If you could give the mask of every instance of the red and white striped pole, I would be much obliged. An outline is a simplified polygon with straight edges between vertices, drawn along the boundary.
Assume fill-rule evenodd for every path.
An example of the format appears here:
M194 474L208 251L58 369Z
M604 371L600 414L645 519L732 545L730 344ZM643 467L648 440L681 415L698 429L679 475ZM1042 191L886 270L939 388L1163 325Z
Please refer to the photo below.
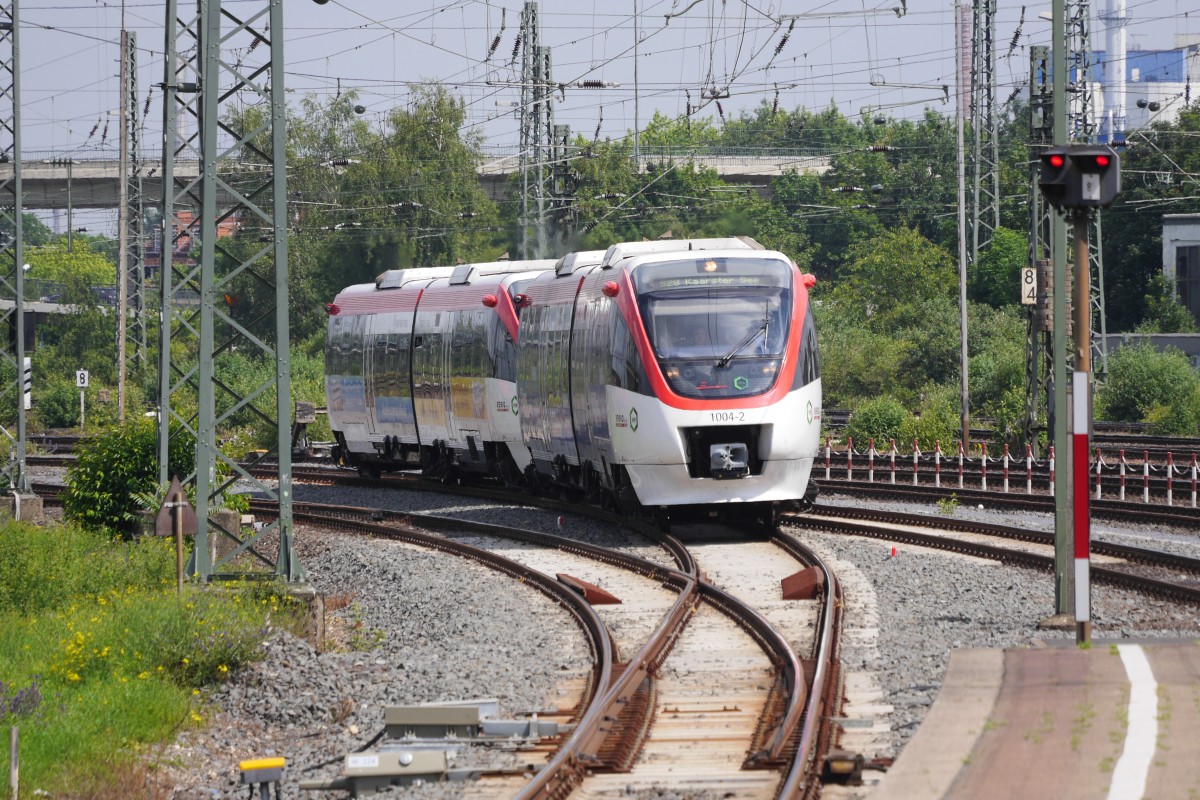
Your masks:
M1049 478L1049 488L1051 496L1056 496L1055 469L1055 449L1054 445L1050 445L1048 458Z
M964 464L964 443L960 440L958 444L958 488L963 488Z
M1026 444L1026 488L1027 494L1032 494L1032 449L1030 444Z
M986 446L981 443L980 445L981 461L981 489L986 492L988 490L987 475L987 470L988 456Z
M1094 451L1096 460L1095 479L1095 498L1098 500L1102 498L1102 494L1101 479L1103 462L1100 448L1096 447Z
M897 451L895 440L891 438L890 467L890 484L895 484L896 457Z
M914 438L913 443L913 486L918 485L919 455L920 457L919 443L918 439ZM1195 456L1193 456L1193 487L1195 483Z
M1008 444L1005 442L1003 452L1003 477L1004 479L1003 490L1006 495L1009 491L1009 464L1010 460Z
M827 435L825 449L825 479L828 481L831 477L831 447L830 438Z
M1167 502L1168 506L1173 506L1173 478L1174 472L1173 453L1168 450L1166 467L1167 489Z
M1119 499L1123 502L1126 498L1126 472L1127 462L1124 449L1119 450L1119 462L1120 475L1119 486Z
M1197 455L1193 452L1191 464L1191 508L1197 508L1197 484L1198 470Z
M874 445L874 438L869 438L868 463L868 481L872 484L874 481L874 460L876 451Z
M1090 622L1090 499L1088 489L1089 472L1090 392L1089 372L1077 370L1073 374L1073 430L1072 435L1074 515L1075 609L1076 622L1085 625ZM1090 639L1090 635L1083 635L1083 640Z
M1197 508L1197 485L1198 471L1197 454L1193 452L1191 463L1191 508Z
M1149 467L1148 451L1143 450L1143 502L1149 504Z

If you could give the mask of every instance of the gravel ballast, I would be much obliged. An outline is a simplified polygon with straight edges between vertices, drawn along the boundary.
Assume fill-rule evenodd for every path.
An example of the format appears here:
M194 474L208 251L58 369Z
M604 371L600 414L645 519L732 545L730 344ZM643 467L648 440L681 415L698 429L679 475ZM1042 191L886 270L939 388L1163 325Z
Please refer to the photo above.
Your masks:
M569 616L542 595L480 566L471 566L465 580L449 557L398 544L316 532L297 525L296 545L312 586L331 597L353 596L352 604L328 614L331 629L351 630L362 651L322 653L286 634L275 635L266 646L267 657L208 694L211 725L185 733L162 753L166 794L178 798L245 797L245 788L237 785L237 763L241 758L279 754L289 759L285 797L320 796L296 791L296 780L338 775L342 756L362 746L382 728L381 706L495 696L506 718L555 703L560 686L579 679L590 664L583 638ZM892 711L889 749L864 756L897 756L915 733L939 690L951 652L955 649L1025 647L1074 641L1074 632L1038 628L1055 610L1053 574L899 545L895 558L887 541L794 529L800 538L827 559L852 565L876 596L879 634L872 648L847 647L847 668L873 671ZM661 549L599 523L540 509L495 507L489 503L422 492L294 485L296 502L333 503L411 512L422 511L471 520L528 527L614 546L669 565ZM1200 632L1195 608L1098 585L1092 587L1093 639L1195 639ZM1186 531L1095 522L1095 537L1200 557L1200 538ZM1052 514L960 506L955 516L1052 531ZM935 514L934 506L860 500L830 493L822 495L821 505L868 506ZM413 797L455 797L462 788L449 784L391 791ZM492 753L463 752L463 763L489 763ZM306 769L331 759L336 762L317 769Z

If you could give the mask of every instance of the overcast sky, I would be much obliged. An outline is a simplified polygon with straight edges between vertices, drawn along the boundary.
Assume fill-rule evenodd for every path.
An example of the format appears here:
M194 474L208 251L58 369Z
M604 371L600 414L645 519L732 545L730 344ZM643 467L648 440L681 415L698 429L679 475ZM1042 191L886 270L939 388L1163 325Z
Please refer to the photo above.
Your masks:
M568 89L556 102L556 121L583 135L617 138L650 119L655 110L676 117L708 93L723 97L699 110L699 116L735 115L766 100L786 109L822 109L833 103L847 115L884 113L895 118L918 118L927 107L952 115L943 87L954 93L955 38L953 2L921 0L848 0L802 3L785 0L549 0L541 4L541 44L550 47L556 83L596 80L619 84L619 89ZM285 0L285 82L291 98L357 90L371 120L408 101L412 83L440 79L468 102L469 124L494 147L516 147L519 127L511 106L519 97L520 64L511 60L523 3L519 0L477 0L406 2L391 0ZM122 23L138 36L139 96L150 101L142 143L146 154L160 151L164 7L158 0L91 0L13 0L20 3L23 148L28 157L87 148L116 149L119 33ZM1028 80L1028 45L1049 43L1049 23L1037 17L1050 6L999 0L997 19L997 98L1002 101ZM1200 34L1200 11L1193 0L1127 0L1129 48L1158 49L1172 46L1175 33ZM225 0L225 8L244 15L264 8L264 0ZM1093 48L1104 49L1104 29L1098 20L1093 25ZM634 7L639 31L635 104Z

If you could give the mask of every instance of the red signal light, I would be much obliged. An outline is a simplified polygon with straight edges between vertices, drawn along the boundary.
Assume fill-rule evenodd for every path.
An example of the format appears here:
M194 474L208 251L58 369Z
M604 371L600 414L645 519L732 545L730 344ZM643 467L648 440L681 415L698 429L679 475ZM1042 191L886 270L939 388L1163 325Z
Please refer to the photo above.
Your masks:
M1106 155L1097 155L1095 158L1095 164L1099 167L1108 167L1110 164L1110 158Z
M324 306L327 314L332 315L336 315L340 312L340 308L337 304L331 303Z
M1048 156L1047 161L1053 168L1060 168L1064 166L1065 160L1062 154L1055 153Z
M482 305L489 308L494 308L498 303L498 298L492 294L487 294L482 299Z
M620 289L618 283L614 281L607 281L602 288L602 293L606 296L611 298L618 296Z

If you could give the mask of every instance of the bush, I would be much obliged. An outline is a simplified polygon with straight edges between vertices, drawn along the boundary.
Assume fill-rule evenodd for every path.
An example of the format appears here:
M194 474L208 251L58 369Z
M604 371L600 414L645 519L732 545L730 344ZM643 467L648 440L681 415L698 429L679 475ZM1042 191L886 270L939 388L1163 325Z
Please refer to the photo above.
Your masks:
M80 410L79 389L71 382L64 380L46 382L33 396L33 419L43 427L50 428L73 428L79 425Z
M899 438L899 433L908 413L902 404L889 394L874 399L863 402L851 415L847 424L846 435L853 438L860 448L866 445L873 438L877 449L882 450L889 447L889 439Z
M945 454L957 454L957 443L961 437L961 421L959 416L958 387L931 386L926 389L919 414L907 417L901 428L899 439L910 447L915 438L923 451L931 451L939 441Z
M1200 388L1194 390L1190 398L1178 403L1155 406L1147 411L1145 419L1150 425L1150 434L1157 436L1200 436Z
M64 512L67 518L86 526L104 530L111 534L128 536L136 534L141 507L138 497L156 492L159 481L157 457L157 421L149 418L137 418L87 442L80 450L75 464L67 470L63 500ZM172 434L169 473L183 477L192 471L195 460L195 443L191 438Z
M1181 405L1200 388L1200 378L1183 353L1171 347L1161 352L1146 341L1133 346L1122 346L1109 356L1108 380L1096 393L1097 418L1120 421L1142 421L1153 407Z

